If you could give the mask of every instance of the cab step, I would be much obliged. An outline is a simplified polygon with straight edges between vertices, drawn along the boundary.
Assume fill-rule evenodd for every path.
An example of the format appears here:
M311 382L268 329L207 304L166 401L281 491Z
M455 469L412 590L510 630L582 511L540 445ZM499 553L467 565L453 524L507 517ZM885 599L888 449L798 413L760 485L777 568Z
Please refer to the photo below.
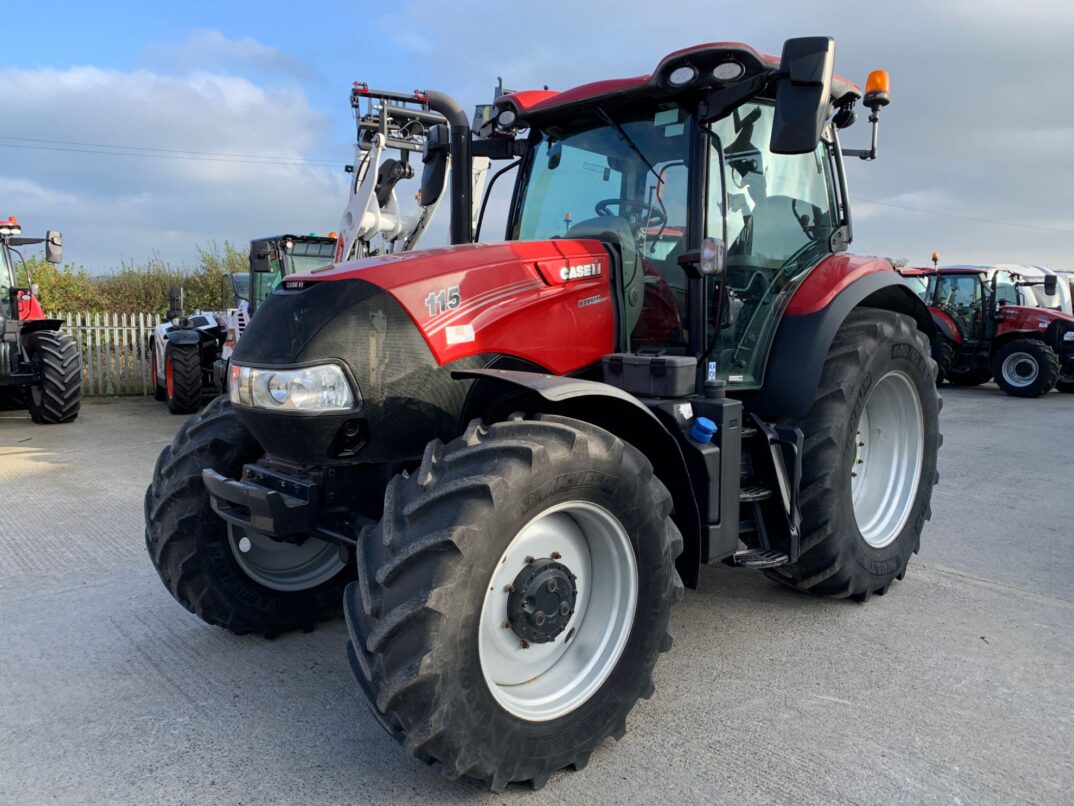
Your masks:
M787 555L773 550L751 549L745 549L737 552L724 561L728 564L736 568L759 569L771 568L787 564L789 560Z
M740 489L740 501L744 503L754 503L766 500L772 496L772 491L766 488L758 486L749 486Z
M740 435L741 439L746 439L754 437L758 434L758 429L750 426L742 426Z

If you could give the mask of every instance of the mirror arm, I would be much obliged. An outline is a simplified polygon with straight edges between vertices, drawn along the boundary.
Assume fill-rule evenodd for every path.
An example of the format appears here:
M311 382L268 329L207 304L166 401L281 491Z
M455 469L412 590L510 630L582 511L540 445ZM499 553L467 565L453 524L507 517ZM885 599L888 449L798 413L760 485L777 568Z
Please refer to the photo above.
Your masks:
M863 160L869 161L877 159L879 108L874 108L871 112L868 119L871 125L871 145L869 149L842 149L842 155L850 157L858 157Z

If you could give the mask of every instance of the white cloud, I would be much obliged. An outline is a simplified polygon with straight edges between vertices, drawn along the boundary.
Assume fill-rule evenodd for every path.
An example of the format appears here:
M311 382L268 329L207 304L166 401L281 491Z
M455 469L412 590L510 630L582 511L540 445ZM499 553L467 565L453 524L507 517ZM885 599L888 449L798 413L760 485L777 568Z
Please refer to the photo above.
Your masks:
M194 245L212 239L239 242L277 230L326 231L336 229L347 192L342 166L351 155L324 146L332 120L311 107L303 92L294 86L264 86L234 75L203 71L175 77L141 69L129 72L77 66L66 70L0 70L0 82L6 89L4 137L0 137L0 157L6 163L1 191L5 208L22 220L28 233L55 227L65 231L65 252L70 259L98 270L117 265L120 258L140 260L156 251L169 260L188 261L195 257ZM323 156L326 151L339 157L338 167L310 164L303 155ZM78 152L108 151L99 144L125 146L126 155ZM129 147L146 149L131 157Z
M200 29L193 32L189 38L179 43L158 43L147 48L144 56L149 64L186 71L205 69L241 70L248 69L273 74L279 74L302 80L323 80L323 76L313 66L278 49L264 44L250 37L231 39L214 29Z

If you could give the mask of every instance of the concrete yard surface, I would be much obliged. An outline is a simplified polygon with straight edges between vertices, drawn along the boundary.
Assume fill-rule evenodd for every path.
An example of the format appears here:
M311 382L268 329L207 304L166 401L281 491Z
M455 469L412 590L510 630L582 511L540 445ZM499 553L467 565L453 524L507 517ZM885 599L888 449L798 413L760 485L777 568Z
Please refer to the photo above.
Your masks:
M1039 400L1014 400L990 385L973 389L943 388L941 478L921 549L905 580L866 604L818 599L778 586L757 573L712 566L674 613L675 646L657 665L656 694L633 710L624 740L606 742L583 772L559 772L537 793L516 784L497 796L466 780L453 782L404 753L370 716L345 660L346 629L340 621L269 641L208 627L171 599L144 550L142 498L158 454L182 421L148 398L85 402L76 424L38 427L23 413L0 414L0 803L818 803L1069 803L1074 786L1074 546L1070 512L1074 496L1074 395L1053 392Z

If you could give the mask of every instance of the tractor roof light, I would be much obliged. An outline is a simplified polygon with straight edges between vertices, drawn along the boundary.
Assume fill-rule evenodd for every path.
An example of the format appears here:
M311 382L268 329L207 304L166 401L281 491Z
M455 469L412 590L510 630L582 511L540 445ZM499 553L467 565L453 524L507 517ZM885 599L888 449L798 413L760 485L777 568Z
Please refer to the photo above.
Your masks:
M508 130L513 127L517 120L517 112L512 108L504 108L496 115L496 127L502 130Z
M21 226L17 220L12 215L5 220L0 220L0 235L5 236L16 236L21 234Z
M867 80L863 104L875 113L878 109L890 103L890 78L887 70L875 70L870 73Z
M668 75L668 80L669 84L675 87L682 87L690 83L697 77L698 73L697 69L688 64L684 64L671 71Z

